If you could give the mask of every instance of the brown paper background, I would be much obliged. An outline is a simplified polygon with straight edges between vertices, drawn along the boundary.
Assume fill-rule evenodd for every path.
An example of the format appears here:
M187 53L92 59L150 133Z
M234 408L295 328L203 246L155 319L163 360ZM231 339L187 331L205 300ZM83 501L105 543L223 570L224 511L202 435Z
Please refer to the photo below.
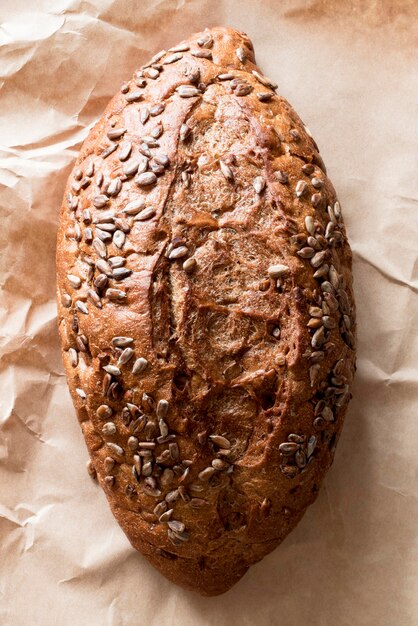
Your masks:
M418 212L418 7L416 0L286 1L108 0L0 0L0 288L0 626L221 626L225 625L290 626L410 626L418 624L418 454L418 306ZM87 454L66 387L59 353L54 296L54 251L58 212L65 181L82 140L122 82L153 53L204 27L220 23L247 31L253 40L260 67L273 78L313 132L340 197L353 250L359 333L358 371L352 401L335 461L318 499L295 530L277 550L256 566L227 594L207 600L170 584L134 551L109 512L103 493L86 475Z

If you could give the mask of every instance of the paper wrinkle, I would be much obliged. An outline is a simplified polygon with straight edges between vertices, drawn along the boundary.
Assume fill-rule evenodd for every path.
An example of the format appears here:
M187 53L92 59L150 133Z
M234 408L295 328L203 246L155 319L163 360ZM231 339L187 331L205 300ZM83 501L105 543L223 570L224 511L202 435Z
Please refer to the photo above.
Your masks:
M404 22L388 18L396 13L396 0L389 1L366 11L359 0L350 0L353 11L324 0L303 5L303 0L190 1L134 3L123 0L76 2L2 0L0 35L0 401L0 538L4 555L0 561L0 622L2 626L104 626L152 625L165 626L296 626L308 622L315 626L415 626L418 622L417 586L418 576L418 485L416 408L418 399L418 231L416 227L418 152L418 138L414 135L418 80L413 33L413 3L403 2ZM250 34L262 70L280 85L281 92L300 112L321 147L339 196L353 252L359 347L353 398L334 462L316 502L281 547L257 565L226 595L208 600L170 584L135 552L111 515L104 495L84 469L88 456L67 389L60 358L55 305L55 241L58 212L68 172L87 133L101 115L109 99L138 66L156 52L211 24L231 25Z
M355 253L357 261L361 260L379 273L386 279L390 282L393 282L407 287L413 291L414 293L418 293L418 285L415 285L406 279L395 275L395 269L391 273L388 267L381 267L376 261L371 259L364 250L362 250L357 246L353 246L353 252ZM417 261L415 261L413 268L417 267ZM379 259L380 263L383 260ZM384 258L383 263L385 263Z

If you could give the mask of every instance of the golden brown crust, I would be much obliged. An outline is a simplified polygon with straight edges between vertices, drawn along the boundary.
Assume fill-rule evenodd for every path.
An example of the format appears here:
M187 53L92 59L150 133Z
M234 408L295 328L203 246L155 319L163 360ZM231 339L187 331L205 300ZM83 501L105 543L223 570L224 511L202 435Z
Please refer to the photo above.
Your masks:
M230 29L215 28L196 35L143 68L115 96L85 142L70 177L62 206L57 255L59 324L69 386L95 470L115 516L135 548L172 581L210 596L226 591L255 563L282 541L314 499L332 459L346 409L354 370L354 306L351 283L351 256L338 202L315 144L299 117L257 68L248 36Z

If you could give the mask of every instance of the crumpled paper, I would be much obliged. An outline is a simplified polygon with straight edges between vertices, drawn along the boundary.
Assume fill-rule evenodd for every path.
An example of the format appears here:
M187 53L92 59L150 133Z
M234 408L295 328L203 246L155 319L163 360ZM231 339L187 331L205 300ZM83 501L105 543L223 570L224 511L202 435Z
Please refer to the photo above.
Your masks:
M418 342L418 230L417 43L418 6L414 0L387 0L383 2L315 0L254 1L194 0L104 0L2 0L0 8L0 144L0 269L1 273L0 326L0 625L5 626L50 625L71 626L220 626L224 625L297 626L307 623L317 626L410 626L418 624L417 460ZM103 494L84 469L88 456L69 397L60 358L56 321L54 253L58 212L67 175L83 139L121 83L157 50L169 47L195 31L221 23L246 31L253 40L261 69L279 83L279 92L289 99L314 134L340 198L353 251L358 320L358 368L353 397L334 464L316 501L297 528L275 552L251 569L240 583L224 596L206 599L172 585L135 552L111 515Z

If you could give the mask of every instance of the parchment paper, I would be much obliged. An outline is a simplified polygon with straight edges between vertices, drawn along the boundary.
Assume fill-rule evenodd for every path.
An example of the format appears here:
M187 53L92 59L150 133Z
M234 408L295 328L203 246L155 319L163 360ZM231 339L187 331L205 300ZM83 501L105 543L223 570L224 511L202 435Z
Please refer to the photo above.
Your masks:
M418 403L418 227L418 72L417 1L374 1L288 0L283 2L168 0L131 1L1 0L0 99L0 245L1 249L0 472L0 626L195 626L222 625L406 626L418 624L418 487L417 483ZM82 140L110 98L132 71L162 47L169 47L193 32L220 23L249 32L262 70L278 82L280 92L289 99L314 134L340 198L354 254L355 289L358 309L359 359L353 399L335 461L319 497L287 540L224 596L207 600L173 586L133 550L111 515L102 492L88 477L85 468L87 454L68 394L60 360L56 323L54 261L56 225L64 184Z

